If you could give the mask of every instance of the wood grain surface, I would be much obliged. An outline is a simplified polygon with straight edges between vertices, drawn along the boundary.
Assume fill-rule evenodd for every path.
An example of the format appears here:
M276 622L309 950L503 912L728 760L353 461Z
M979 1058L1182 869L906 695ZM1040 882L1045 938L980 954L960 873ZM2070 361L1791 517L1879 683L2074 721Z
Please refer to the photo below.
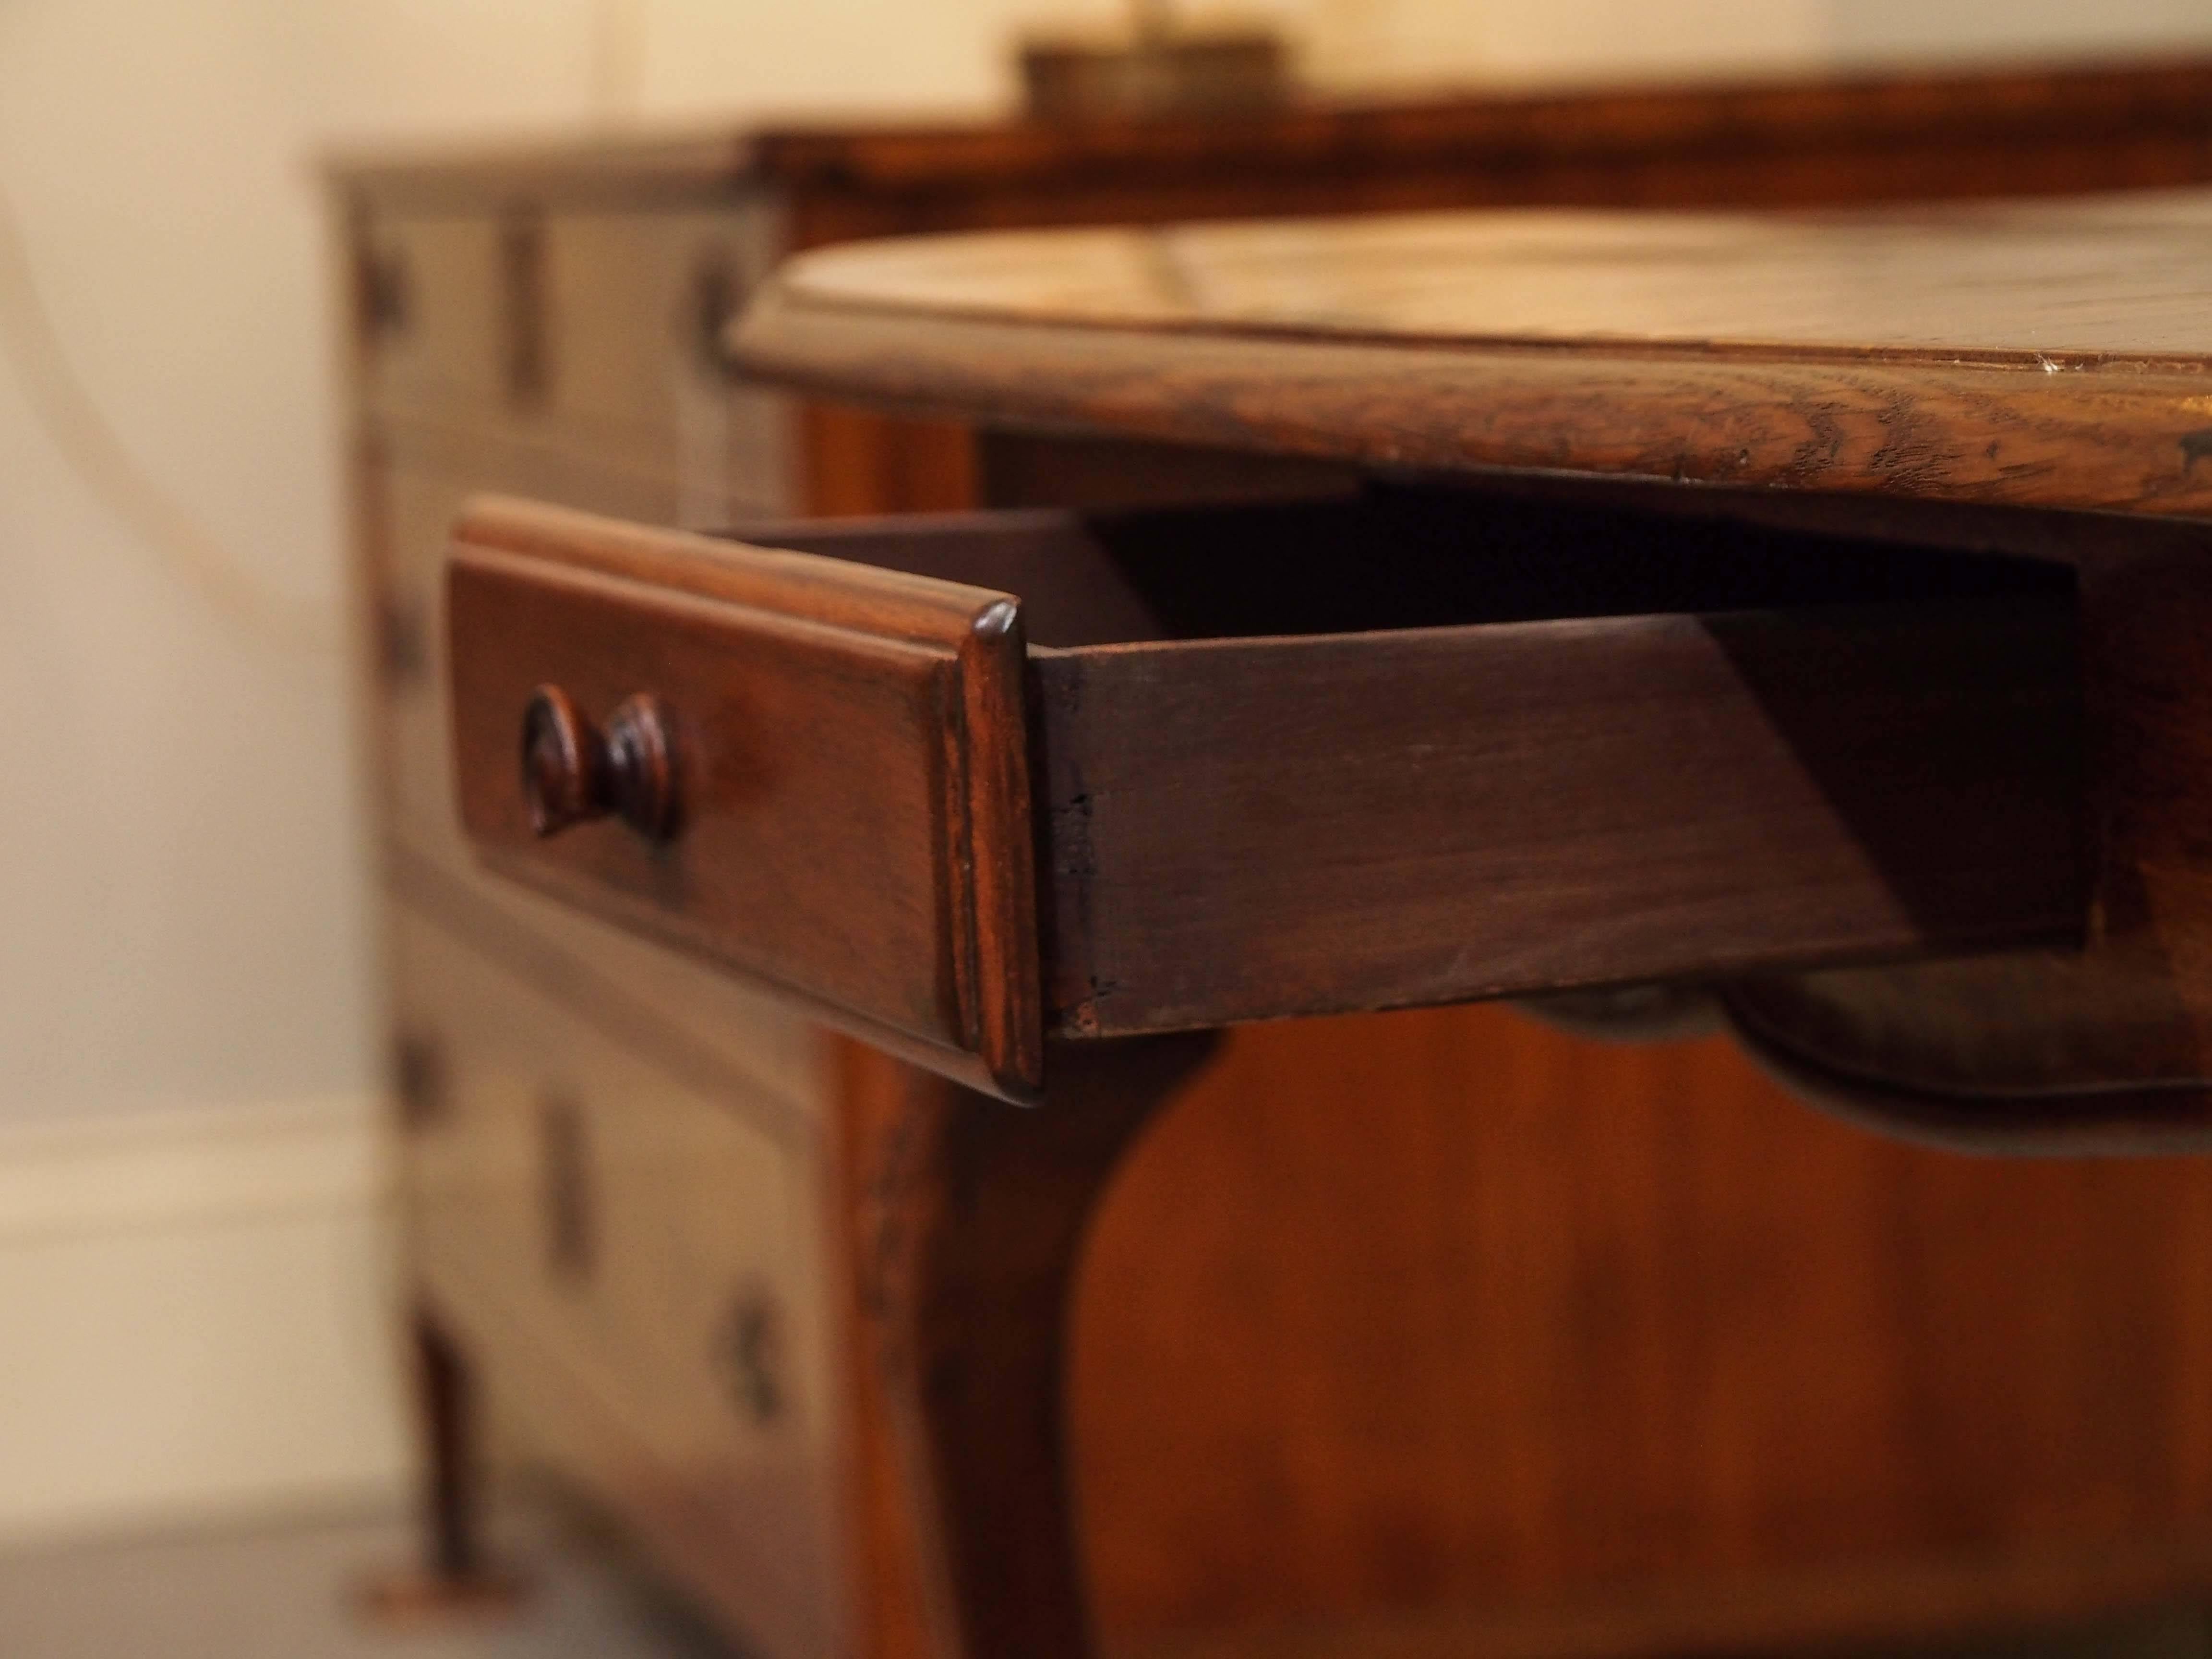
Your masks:
M1009 595L792 552L768 550L520 503L485 501L459 525L448 583L456 775L462 818L476 846L508 871L635 927L684 941L881 1036L952 1055L1003 1091L1034 1091L1042 1080L1023 639ZM680 831L668 846L650 844L609 820L548 839L537 832L515 761L520 711L548 684L596 714L642 691L666 701L674 726Z
M1153 1123L1103 1200L1083 1266L1073 1340L1073 1432L1095 1601L1113 1654L1462 1656L1770 1655L2197 1596L2212 1577L2212 1164L1970 1158L1872 1135L1796 1102L1718 1038L1632 1046L1574 1039L1496 1005L1250 1028Z
M1054 1054L1044 1104L1022 1114L951 1083L861 1061L851 1073L850 1115L840 1154L840 1213L857 1306L852 1409L901 1466L896 1478L860 1489L860 1518L890 1606L867 1610L872 1629L860 1650L894 1659L1019 1659L1093 1652L1093 1630L1072 1499L1066 1400L1076 1271L1097 1202L1146 1121L1212 1054L1213 1038L1201 1035L1079 1045Z
M2069 611L2028 602L1732 617L1660 616L1068 654L1038 662L1051 750L1047 1001L1054 1029L1069 1037L1126 1034L1656 979L1702 979L1822 961L1909 957L2078 939L2082 923L2078 702Z
M2071 579L2053 562L1486 491L1376 489L1270 507L924 515L743 528L744 537L1021 596L1044 773L1048 1015L1066 1035L1121 1033L1656 974L1706 973L1755 957L1941 954L2036 935L2072 940L2082 926L2079 678ZM1284 485L1230 469L1231 485Z
M1353 501L1201 511L1080 515L1057 563L1076 592L1094 562L1117 576L1086 608L1110 626L1109 597L1140 601L1149 626L1124 643L1067 649L1042 615L1032 653L1045 757L1048 1006L1064 1035L1114 1035L1635 980L1714 977L1751 962L1960 954L2034 935L2065 945L2082 927L2081 701L2071 585L2049 566L1617 514L1477 492L1377 489Z
M2100 845L2087 951L1747 986L1731 1000L1763 1048L1833 1098L1906 1128L1996 1144L2134 1149L2201 1145L2208 1118L2203 1011L2212 1000L2200 836L2203 768L2190 709L2202 698L2203 536L2189 520L2212 509L2212 333L2197 318L2188 262L2212 222L2212 198L2191 195L1801 216L1459 215L1353 222L963 238L837 251L798 264L744 325L757 367L1011 422L1144 439L1177 438L1383 467L1549 479L1554 496L1634 484L1646 512L1771 519L1782 501L1838 533L1894 542L1915 512L1942 538L2071 564L2080 574L2094 762L2088 810Z
M738 324L732 347L751 371L777 380L1015 424L1279 451L1395 467L1540 469L1718 484L2182 514L2212 506L2212 333L2197 301L2196 255L2212 230L2212 197L2172 194L2056 204L1755 216L1542 213L1413 216L1318 223L1010 234L874 244L817 252L789 264Z

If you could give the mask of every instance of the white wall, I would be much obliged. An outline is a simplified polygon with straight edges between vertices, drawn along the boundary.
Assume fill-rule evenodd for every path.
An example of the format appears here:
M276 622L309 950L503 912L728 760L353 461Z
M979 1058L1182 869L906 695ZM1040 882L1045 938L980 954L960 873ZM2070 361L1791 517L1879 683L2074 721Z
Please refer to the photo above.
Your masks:
M0 1370L0 1548L28 1538L349 1502L393 1489L407 1459L398 1393L380 1137L341 1102L302 1101L289 1107L0 1128L0 1328L9 1334Z
M1103 0L0 0L0 1182L58 1166L131 1171L141 1141L175 1166L149 1180L159 1223L100 1206L12 1225L0 1203L0 1297L11 1353L43 1352L40 1368L0 1366L0 1530L391 1478L401 1455L378 1337L374 1161L341 1150L309 1169L284 1152L311 1123L337 1149L357 1146L375 1117L378 1018L367 955L365 856L336 626L342 586L326 283L309 158L332 139L549 128L623 118L985 106L1006 90L1002 45L1019 24L1112 17ZM2206 0L1273 0L1306 42L1309 73L1335 86L1479 77L1679 76L1906 53L2212 43ZM158 1194L209 1161L255 1175L207 1189L258 1198L165 1208ZM53 1190L96 1195L104 1176Z
M1997 54L2027 58L2057 55L2100 58L2203 46L2212 40L2212 7L2203 0L1824 0L1831 13L1830 36L1834 53L1844 59L1905 56L1929 59Z
M1668 4L1639 3L1637 0L1516 0L1514 3L1452 3L1452 0L1306 0L1281 7L1306 40L1305 70L1315 81L1356 87L1375 83L1663 76L1680 78L1816 64L1826 54L1828 0L1674 0Z
M170 575L88 488L40 425L21 374L0 374L0 774L9 780L0 821L0 1120L56 1117L308 1094L365 1086L357 841L336 657L245 638ZM147 473L207 526L240 570L331 612L336 585L315 244L296 202L296 115L285 76L281 5L187 6L0 3L0 187L12 201L51 322L84 382ZM17 293L11 339L27 326Z

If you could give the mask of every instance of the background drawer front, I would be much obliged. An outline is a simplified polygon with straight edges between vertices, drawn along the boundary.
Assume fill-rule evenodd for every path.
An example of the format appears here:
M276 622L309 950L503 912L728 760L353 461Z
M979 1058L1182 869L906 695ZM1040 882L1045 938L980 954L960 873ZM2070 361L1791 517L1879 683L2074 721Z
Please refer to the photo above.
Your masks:
M778 255L781 216L766 199L750 199L709 209L547 213L522 204L501 216L381 219L362 231L357 257L365 402L385 419L418 423L449 444L455 436L534 449L504 487L684 525L726 522L732 497L754 513L786 511L798 473L788 397L735 379L720 343L724 325ZM667 506L653 510L610 499L592 477L629 474L665 483L674 492ZM494 487L517 467L476 462L475 487Z
M665 521L698 526L716 522L714 504L725 495L765 505L786 501L798 467L788 437L788 399L782 394L737 381L720 340L727 324L781 253L781 214L769 199L760 196L710 210L560 213L549 217L545 230L550 343L544 412L576 452L600 459L671 465L684 495Z
M365 234L360 276L365 349L362 362L364 401L371 407L386 410L436 410L446 416L497 409L504 400L502 225L496 218L455 216L381 220Z
M536 994L452 937L452 921L404 907L395 913L403 1024L418 1071L405 1150L416 1273L535 1448L653 1524L678 1523L718 1538L716 1575L775 1650L813 1656L825 1650L831 1598L833 1409L819 1205L820 1154L811 1115L755 1080L731 1074L684 1081L597 1034L572 1010Z

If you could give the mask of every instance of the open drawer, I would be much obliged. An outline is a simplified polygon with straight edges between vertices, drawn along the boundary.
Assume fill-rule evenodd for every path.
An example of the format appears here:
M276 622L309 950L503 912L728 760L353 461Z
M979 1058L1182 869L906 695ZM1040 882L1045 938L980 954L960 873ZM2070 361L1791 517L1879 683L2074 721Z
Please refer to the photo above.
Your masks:
M1559 988L2069 940L2082 927L2082 723L2069 574L2051 567L1442 491L1384 489L1322 502L1099 515L1045 512L777 526L740 543L623 524L514 501L479 501L460 520L449 579L457 782L467 834L500 870L779 987L846 1028L1009 1097L1035 1096L1049 1037L1101 1037Z

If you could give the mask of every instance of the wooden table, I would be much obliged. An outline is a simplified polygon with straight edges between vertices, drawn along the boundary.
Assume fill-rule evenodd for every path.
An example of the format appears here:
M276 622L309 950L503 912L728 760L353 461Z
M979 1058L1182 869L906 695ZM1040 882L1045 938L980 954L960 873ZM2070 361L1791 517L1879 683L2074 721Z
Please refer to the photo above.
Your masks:
M491 489L646 524L720 527L792 515L1204 501L1343 487L1354 474L1332 463L910 419L734 377L718 325L784 254L862 236L989 227L1506 205L1784 206L2173 185L2212 181L2212 68L2172 61L1298 105L1234 122L708 125L683 135L430 149L331 170L349 355L356 564L375 649L365 653L404 1220L402 1267L439 1470L429 1539L440 1590L482 1564L470 1522L480 1482L524 1464L580 1497L750 1653L910 1655L927 1624L905 1492L864 1338L866 1191L887 1121L956 1109L957 1086L824 1030L734 976L481 868L455 820L441 592L451 522L470 495ZM1705 1029L1711 1006L1675 990L1473 1004L1238 1026L1117 1169L1081 1248L1065 1387L1081 1552L1097 1641L1119 1659L1260 1650L1480 1651L1568 1659L1911 1640L2212 1590L2212 1164L1962 1159L1804 1111L1724 1036L1642 1045L1583 1040L1593 1013Z
M1915 1133L2062 1151L2197 1149L2208 1128L2208 704L2212 338L2203 300L2212 198L2180 194L2048 204L1757 217L1554 213L956 237L837 248L795 259L751 306L732 338L749 372L811 392L1014 428L1144 441L1164 471L1230 451L1296 461L1304 498L1108 514L1033 512L784 529L724 542L514 501L480 502L459 525L449 583L460 813L493 868L741 975L967 1087L888 1106L852 1158L872 1391L910 1451L904 1525L945 1655L1078 1653L1086 1641L1060 1455L1066 1287L1090 1206L1138 1127L1205 1055L1207 1031L1241 1021L1509 995L1580 994L1585 1012L1642 1006L1621 985L1688 987L1806 1090Z

